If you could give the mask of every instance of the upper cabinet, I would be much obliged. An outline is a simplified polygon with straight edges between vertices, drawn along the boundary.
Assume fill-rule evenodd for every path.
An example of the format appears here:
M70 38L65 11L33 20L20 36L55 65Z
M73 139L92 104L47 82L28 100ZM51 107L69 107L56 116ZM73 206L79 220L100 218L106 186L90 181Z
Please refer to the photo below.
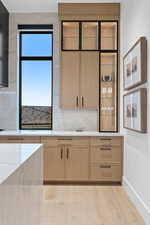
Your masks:
M119 32L120 10L120 4L116 3L59 3L59 15L61 23L61 108L65 110L97 110L99 117L99 132L118 132L118 126L119 86L118 82L119 74Z
M67 50L71 51L74 50L85 50L98 51L113 50L117 50L118 46L118 31L117 33L118 22L116 21L104 21L106 22L100 21L62 21L62 49L63 51Z
M61 108L65 109L66 110L79 110L77 109L86 110L90 110L92 109L97 110L99 106L99 53L97 52L83 52L73 51L75 52L69 51L71 52L62 52L61 59Z
M101 45L101 50L117 50L118 47L117 44L118 46L117 42L118 44L117 25L119 23L115 22L101 22L101 29L100 33Z
M79 22L63 22L62 29L62 36L63 34L62 41L62 46L63 50L78 50L79 48Z
M98 22L84 22L80 23L82 24L81 30L82 28L82 35L81 33L82 39L82 46L81 44L82 50L98 50L99 46L98 39L98 31L99 29Z
M7 10L0 0L0 87L8 87L8 46L9 24L9 14Z

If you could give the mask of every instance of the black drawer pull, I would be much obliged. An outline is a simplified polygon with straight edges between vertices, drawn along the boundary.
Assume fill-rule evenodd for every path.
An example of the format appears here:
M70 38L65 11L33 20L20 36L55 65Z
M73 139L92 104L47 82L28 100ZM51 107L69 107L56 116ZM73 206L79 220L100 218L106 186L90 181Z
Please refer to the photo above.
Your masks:
M111 165L100 165L100 168L111 168Z
M111 151L112 150L111 146L110 148L106 147L103 147L99 149L102 151Z
M109 138L100 138L100 140L105 141L111 141L113 139Z

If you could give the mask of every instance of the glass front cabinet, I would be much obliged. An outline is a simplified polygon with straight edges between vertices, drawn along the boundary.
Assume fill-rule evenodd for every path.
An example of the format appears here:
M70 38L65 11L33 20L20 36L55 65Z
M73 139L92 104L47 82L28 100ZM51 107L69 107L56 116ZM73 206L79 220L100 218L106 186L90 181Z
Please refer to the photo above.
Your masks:
M99 132L118 132L118 75L119 77L118 70L119 55L118 26L118 21L62 21L62 35L61 48L62 52L75 52L75 54L81 54L81 52L94 54L92 52L97 52L99 56L99 60L97 61L99 70L97 74L98 74L99 78L97 79L99 82L97 91L99 98L98 108L99 114Z

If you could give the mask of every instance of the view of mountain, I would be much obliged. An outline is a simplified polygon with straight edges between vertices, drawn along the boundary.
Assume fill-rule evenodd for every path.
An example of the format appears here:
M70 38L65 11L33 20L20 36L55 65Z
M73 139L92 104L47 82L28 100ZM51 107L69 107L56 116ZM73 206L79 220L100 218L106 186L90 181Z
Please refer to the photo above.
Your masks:
M22 128L29 129L51 129L52 125L52 107L44 106L22 106Z

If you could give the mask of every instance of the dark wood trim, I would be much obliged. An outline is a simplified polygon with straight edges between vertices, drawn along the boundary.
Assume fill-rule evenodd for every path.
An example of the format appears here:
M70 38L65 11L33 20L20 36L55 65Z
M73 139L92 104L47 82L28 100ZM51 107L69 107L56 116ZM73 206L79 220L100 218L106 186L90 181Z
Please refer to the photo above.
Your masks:
M95 185L95 186L99 185L103 186L102 185L112 186L113 185L117 186L121 186L122 182L121 181L119 182L120 181L112 182L108 181L104 182L100 181L67 181L61 180L63 181L44 181L43 184L46 185L65 185L67 186L72 185L76 186L75 185L79 186L77 185L86 185L84 186L91 185Z

